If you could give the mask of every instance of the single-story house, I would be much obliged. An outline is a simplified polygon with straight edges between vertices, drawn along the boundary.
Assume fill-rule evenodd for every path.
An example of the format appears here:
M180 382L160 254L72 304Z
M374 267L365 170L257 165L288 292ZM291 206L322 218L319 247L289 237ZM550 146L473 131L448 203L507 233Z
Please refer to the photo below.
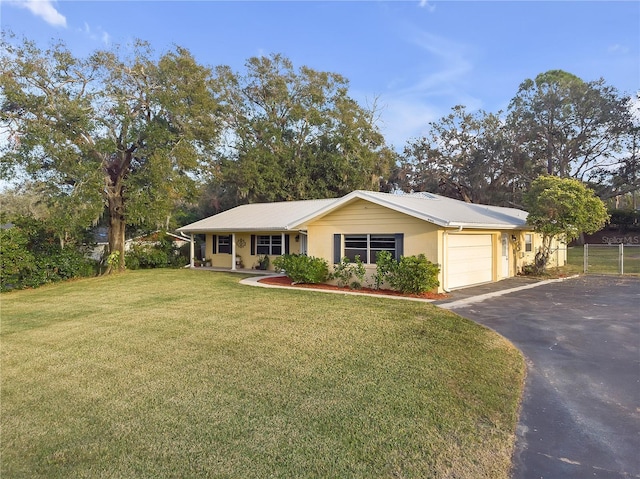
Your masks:
M495 281L518 274L524 265L532 263L542 238L526 224L527 212L518 209L467 203L430 193L395 194L356 190L340 198L253 204L239 206L180 228L178 232L190 234L192 239L191 262L193 267L193 235L205 235L206 258L214 267L234 269L257 267L259 258L264 254L271 258L288 253L298 253L323 258L330 264L337 264L345 256L353 260L358 254L370 272L374 270L377 251L389 251L396 257L424 254L431 261L440 266L440 292ZM566 261L566 249L559 249L552 257L552 264L562 266Z

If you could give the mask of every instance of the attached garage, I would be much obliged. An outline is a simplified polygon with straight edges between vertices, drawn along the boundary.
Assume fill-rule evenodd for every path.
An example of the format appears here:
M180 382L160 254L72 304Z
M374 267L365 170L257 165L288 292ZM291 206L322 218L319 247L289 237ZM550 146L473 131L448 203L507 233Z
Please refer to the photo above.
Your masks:
M447 239L447 257L445 275L446 288L451 289L493 281L493 253L492 234L448 234Z

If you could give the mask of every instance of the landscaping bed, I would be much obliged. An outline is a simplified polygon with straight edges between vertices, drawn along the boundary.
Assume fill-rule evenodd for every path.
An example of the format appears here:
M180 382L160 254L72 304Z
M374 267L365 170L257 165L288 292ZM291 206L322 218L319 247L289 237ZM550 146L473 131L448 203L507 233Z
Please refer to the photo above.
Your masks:
M449 295L430 292L426 292L421 294L416 294L404 293L397 291L386 289L376 289L364 287L356 289L323 283L314 284L298 283L293 283L291 279L286 276L271 276L260 279L258 282L266 284L282 286L292 286L297 288L338 291L364 293L385 296L390 296L414 298L429 300L437 300L449 298Z

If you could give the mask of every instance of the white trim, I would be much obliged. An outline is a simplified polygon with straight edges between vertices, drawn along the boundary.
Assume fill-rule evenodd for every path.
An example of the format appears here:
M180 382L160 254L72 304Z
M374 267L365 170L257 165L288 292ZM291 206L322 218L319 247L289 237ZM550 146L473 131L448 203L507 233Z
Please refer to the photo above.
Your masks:
M194 233L190 234L190 266L192 269L195 265L195 248Z
M236 270L236 250L235 237L235 233L232 233L230 238L231 244L231 270L234 271Z

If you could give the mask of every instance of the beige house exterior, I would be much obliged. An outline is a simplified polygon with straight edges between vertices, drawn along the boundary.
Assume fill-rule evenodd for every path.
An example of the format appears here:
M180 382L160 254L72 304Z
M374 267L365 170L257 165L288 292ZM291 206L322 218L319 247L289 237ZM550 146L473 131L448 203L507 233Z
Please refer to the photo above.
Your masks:
M526 225L527 212L517 209L471 204L429 193L407 194L390 194L359 190L337 199L330 199L244 205L180 228L181 233L205 235L206 255L212 266L231 269L256 268L260 256L267 255L272 259L282 254L304 254L325 259L331 265L338 263L345 256L353 259L357 254L365 264L369 275L375 271L375 256L378 251L389 251L396 257L423 254L440 268L440 292L499 280L517 275L525 265L532 263L543 240ZM566 249L560 248L552 257L552 266L563 266L566 261Z

